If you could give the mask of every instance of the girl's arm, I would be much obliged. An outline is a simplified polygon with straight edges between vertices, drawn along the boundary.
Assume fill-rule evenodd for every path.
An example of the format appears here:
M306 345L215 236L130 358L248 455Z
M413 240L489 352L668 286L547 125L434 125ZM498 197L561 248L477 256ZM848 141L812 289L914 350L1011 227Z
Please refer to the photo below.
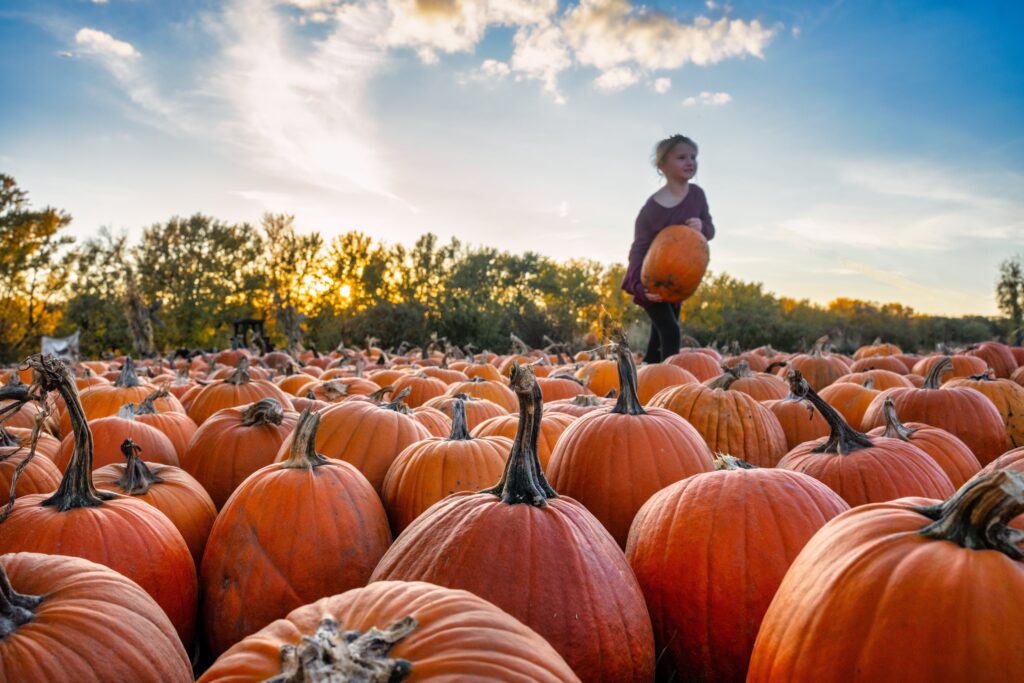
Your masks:
M715 229L705 196L705 200L703 204L703 208L699 217L702 224L701 230L706 240L710 241L715 235Z

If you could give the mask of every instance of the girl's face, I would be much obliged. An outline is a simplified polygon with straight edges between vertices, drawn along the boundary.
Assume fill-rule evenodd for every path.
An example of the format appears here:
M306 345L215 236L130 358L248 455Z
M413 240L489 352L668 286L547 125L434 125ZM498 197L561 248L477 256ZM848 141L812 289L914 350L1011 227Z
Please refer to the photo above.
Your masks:
M687 143L679 143L671 149L659 166L666 178L680 183L687 182L693 178L697 171L697 151Z

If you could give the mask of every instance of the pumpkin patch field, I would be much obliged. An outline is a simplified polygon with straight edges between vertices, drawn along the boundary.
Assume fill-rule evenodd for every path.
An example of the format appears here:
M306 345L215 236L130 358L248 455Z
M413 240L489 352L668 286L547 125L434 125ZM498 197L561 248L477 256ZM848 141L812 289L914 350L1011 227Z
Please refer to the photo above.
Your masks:
M0 681L572 681L622 683L657 681L1013 681L1024 667L1024 412L1024 349L994 342L922 356L879 341L848 355L831 351L825 338L807 353L691 347L649 366L619 338L590 349L530 348L519 340L509 354L469 353L445 344L389 350L366 344L325 353L235 349L142 359L123 357L75 362L34 354L0 376Z

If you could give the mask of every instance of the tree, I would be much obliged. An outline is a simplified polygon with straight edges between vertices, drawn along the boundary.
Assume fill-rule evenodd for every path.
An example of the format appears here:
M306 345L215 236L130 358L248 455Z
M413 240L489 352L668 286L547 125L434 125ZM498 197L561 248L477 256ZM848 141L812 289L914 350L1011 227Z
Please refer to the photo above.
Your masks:
M61 327L61 334L70 334L77 326L82 332L80 347L84 356L97 357L106 352L115 353L132 349L132 341L128 320L122 305L126 295L126 273L131 268L126 234L113 235L107 228L101 228L99 235L79 245L73 253L72 275Z
M38 210L29 209L27 192L19 188L12 177L0 173L0 362L19 360L32 350L38 349L39 335L51 333L60 320L60 298L68 278L71 263L63 249L74 241L72 237L59 235L59 231L71 222L71 216L63 211L49 207Z
M1011 334L1019 332L1024 324L1024 256L1018 254L1014 257L1004 260L1000 265L996 288L997 303L999 310L1010 318Z
M295 232L294 216L266 213L262 219L264 249L263 276L274 317L276 332L288 349L296 349L303 335L302 323L313 310L317 303L319 278L321 267L320 254L324 241L318 232L302 235Z
M262 314L259 305L265 295L260 268L262 244L256 231L248 224L232 225L198 213L188 218L174 217L162 224L155 224L144 231L142 241L133 252L139 276L137 284L142 301L149 307L162 301L160 317L166 325L157 333L157 348L227 346L230 341L229 323L234 319Z

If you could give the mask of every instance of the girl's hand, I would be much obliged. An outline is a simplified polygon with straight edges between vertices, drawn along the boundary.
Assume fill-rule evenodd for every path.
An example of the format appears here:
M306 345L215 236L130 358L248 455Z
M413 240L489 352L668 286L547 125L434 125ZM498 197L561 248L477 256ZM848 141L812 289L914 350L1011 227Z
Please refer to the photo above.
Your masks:
M686 225L698 231L702 231L702 221L698 218L694 217L689 219L685 223Z
M649 291L643 288L643 295L646 300L653 302L662 302L663 298L659 295L655 293Z

